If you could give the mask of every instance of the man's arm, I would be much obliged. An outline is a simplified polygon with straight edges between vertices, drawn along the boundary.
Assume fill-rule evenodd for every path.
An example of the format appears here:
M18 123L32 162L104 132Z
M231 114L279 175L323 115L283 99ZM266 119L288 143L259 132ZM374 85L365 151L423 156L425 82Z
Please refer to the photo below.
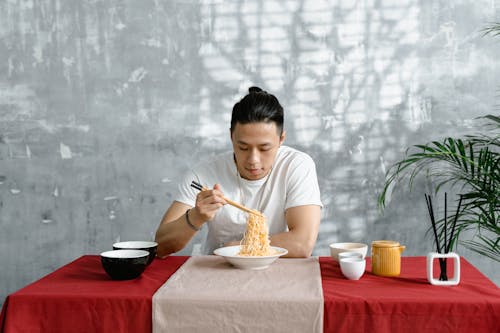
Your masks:
M220 190L220 187L217 183L212 190L205 190L198 193L196 198L195 207L191 209L191 206L175 201L171 205L166 212L156 232L155 240L158 244L157 253L159 257L163 257L172 253L177 252L184 248L196 233L195 229L188 224L192 224L195 228L199 228L207 221L211 220L214 216L217 210L226 203L223 198L223 194ZM189 223L187 222L186 211L190 209L188 213Z
M155 240L158 244L157 254L159 257L163 257L172 253L180 251L192 239L196 232L196 231L189 226L186 220L185 214L186 210L190 209L191 207L185 204L177 202L173 202L166 212L156 232ZM190 221L194 219L190 217Z
M314 205L305 205L290 208L285 211L285 216L289 231L273 235L270 237L272 246L282 247L288 250L286 257L306 258L311 255L318 235L321 215L321 210L320 206Z

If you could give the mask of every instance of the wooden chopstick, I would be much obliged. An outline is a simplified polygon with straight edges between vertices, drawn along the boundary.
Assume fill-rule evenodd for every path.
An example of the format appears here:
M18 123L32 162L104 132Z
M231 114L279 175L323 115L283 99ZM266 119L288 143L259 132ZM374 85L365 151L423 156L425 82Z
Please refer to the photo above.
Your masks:
M244 206L240 204L225 197L223 197L226 202L231 205L242 210L255 215L259 215L262 216L262 213L256 210L251 209Z
M251 209L225 197L222 198L229 204L239 209L252 214L262 216L262 213L256 210ZM191 186L201 191L204 191L209 189L205 187L198 183L194 181L191 184Z

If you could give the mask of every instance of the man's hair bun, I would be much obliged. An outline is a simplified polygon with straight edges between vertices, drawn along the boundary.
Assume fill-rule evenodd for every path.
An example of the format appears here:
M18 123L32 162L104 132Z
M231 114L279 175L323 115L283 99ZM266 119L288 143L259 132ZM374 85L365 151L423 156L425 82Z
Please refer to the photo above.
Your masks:
M253 86L249 88L249 93L253 93L266 92L264 91L260 88L256 86Z
M259 87L253 86L248 89L249 93L233 106L231 118L231 125L230 129L232 134L236 126L237 123L244 125L245 124L263 122L267 123L274 122L276 125L279 135L283 134L283 123L284 121L283 108L275 96L266 92Z

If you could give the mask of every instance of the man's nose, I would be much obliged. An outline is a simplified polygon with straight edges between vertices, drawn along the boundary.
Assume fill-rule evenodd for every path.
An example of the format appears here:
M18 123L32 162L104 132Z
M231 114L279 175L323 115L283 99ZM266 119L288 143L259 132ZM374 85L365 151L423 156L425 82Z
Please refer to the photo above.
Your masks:
M249 154L247 160L248 163L252 165L255 165L259 163L260 159L259 153L257 149L252 149Z

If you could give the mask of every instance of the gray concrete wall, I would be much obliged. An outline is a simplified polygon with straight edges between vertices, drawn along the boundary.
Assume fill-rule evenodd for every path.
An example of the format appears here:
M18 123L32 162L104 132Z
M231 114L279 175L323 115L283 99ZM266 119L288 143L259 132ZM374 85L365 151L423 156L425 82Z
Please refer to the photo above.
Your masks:
M382 188L385 171L413 144L471 132L472 118L495 111L495 93L500 84L500 40L482 36L480 30L490 22L500 20L499 0L414 1L227 1L223 0L133 1L0 0L0 299L83 254L99 254L117 240L150 239L170 201L175 182L183 170L200 159L230 148L228 132L231 107L254 84L276 94L286 109L287 144L309 152L316 161L325 208L315 255L328 255L328 244L335 241L398 240L407 246L406 255L424 255L434 247L426 232L429 222L422 193L430 188L423 180L410 193L405 185L397 188L384 215L377 210L377 196ZM458 247L458 251L498 284L498 264ZM202 234L183 253L195 252Z

